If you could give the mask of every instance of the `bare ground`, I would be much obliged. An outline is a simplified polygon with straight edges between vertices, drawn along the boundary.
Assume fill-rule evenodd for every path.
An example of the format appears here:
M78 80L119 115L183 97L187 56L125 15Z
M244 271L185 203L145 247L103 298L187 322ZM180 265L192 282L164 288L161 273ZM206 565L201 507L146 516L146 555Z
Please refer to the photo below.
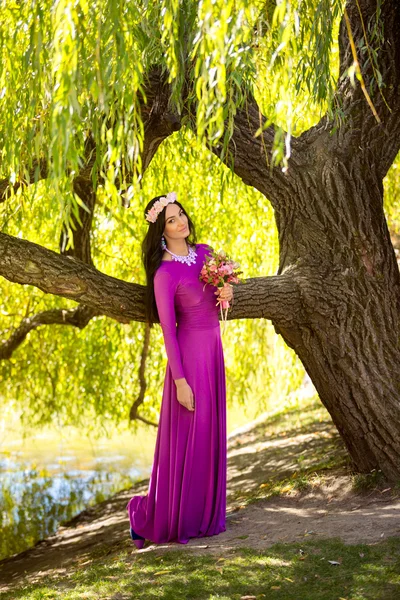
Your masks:
M261 418L231 435L228 440L227 531L216 536L191 539L187 545L174 543L157 545L147 541L142 551L136 550L130 538L126 506L130 496L147 493L149 479L145 480L101 503L82 512L59 528L56 534L39 542L32 548L0 562L0 592L8 591L17 584L38 582L44 576L62 574L68 570L91 562L98 551L103 553L106 546L111 554L118 550L131 549L133 553L160 552L186 549L195 553L227 554L236 547L245 546L262 550L277 542L291 542L306 539L312 536L323 538L340 537L344 543L377 543L390 536L400 536L400 496L390 485L381 485L362 493L354 491L343 445L328 415L322 408L320 421L315 422L315 415L307 420L307 410L299 412L297 423L291 416L287 427L282 426L282 416L266 420ZM301 481L298 474L307 473L306 485L294 487L290 481ZM280 486L279 495L271 495L273 481Z

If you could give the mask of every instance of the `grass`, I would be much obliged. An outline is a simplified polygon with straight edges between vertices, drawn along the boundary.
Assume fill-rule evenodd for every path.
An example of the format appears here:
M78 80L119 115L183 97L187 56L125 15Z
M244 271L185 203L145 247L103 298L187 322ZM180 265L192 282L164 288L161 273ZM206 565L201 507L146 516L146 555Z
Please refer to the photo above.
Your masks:
M375 470L375 469L369 473L363 474L359 473L352 475L352 486L354 490L358 492L365 491L382 488L388 485L387 480L381 470ZM395 482L392 486L394 493L400 493L400 482Z
M398 600L400 596L400 537L387 538L376 544L345 545L339 538L325 540L306 533L303 541L292 543L278 543L261 551L246 546L247 536L237 536L244 541L242 547L221 551L221 555L197 553L195 548L175 549L156 548L138 553L127 540L107 544L85 552L84 556L77 556L76 562L65 571L58 569L47 576L29 584L25 583L0 596L1 600L90 600L150 600L154 598L172 600L239 600L243 599L316 600ZM244 452L236 457L238 470L248 468L248 460L255 462L257 456L262 467L270 469L267 473L274 473L275 455L291 457L286 464L287 471L261 480L250 491L242 488L230 497L240 501L242 507L272 496L321 485L325 477L340 473L349 473L349 460L342 441L334 428L326 411L319 401L312 400L276 413L251 429L251 439L239 438L233 441L232 448L246 449L246 445L262 444L265 440L293 440L298 436L299 442L295 449L291 446L261 447L257 454ZM353 488L357 491L366 491L386 485L379 472L366 475L353 475ZM200 545L208 543L205 538Z
M259 424L252 430L256 438L252 443L266 439L273 441L299 437L303 435L314 435L314 441L302 449L300 442L296 455L293 459L296 466L295 470L285 476L273 467L273 454L276 452L278 459L283 450L280 446L277 451L273 448L267 450L268 459L272 464L272 468L266 469L267 475L266 480L259 485L257 489L247 490L240 489L236 492L231 493L230 500L235 502L240 501L243 507L271 497L298 491L308 490L323 483L326 475L330 476L335 472L348 472L350 468L350 460L342 440L334 427L329 414L316 396L309 399L303 400L299 406L295 405L273 413L266 421ZM238 444L233 444L233 448L241 445L240 439Z
M186 550L176 550L159 555L155 552L141 553L127 551L111 553L109 547L104 547L104 557L98 553L89 560L86 555L84 564L64 576L47 578L38 583L20 588L0 596L4 600L40 600L44 599L81 600L87 599L106 600L150 599L191 600L239 600L244 597L290 600L394 600L400 598L400 538L390 538L376 545L344 545L339 539L321 540L306 539L302 542L287 544L279 543L262 552L243 547L220 556L197 556Z
M288 477L268 482L261 484L259 489L252 491L241 491L231 497L231 501L240 501L241 508L275 496L285 495L297 491L303 491L310 490L316 486L323 484L325 477L324 471L331 475L334 468L338 468L347 464L346 460L334 457L333 459L322 460L311 467L306 469L300 469Z
M350 476L353 491L359 493L374 490L382 490L390 486L390 496L398 497L400 490L400 482L388 484L387 480L380 470L365 474L359 474L352 471L351 462L343 441L333 424L330 416L316 395L293 405L272 413L267 420L256 425L252 430L254 437L251 443L254 445L266 439L271 441L300 438L304 435L312 436L313 440L309 440L303 444L299 442L296 446L295 456L291 459L295 464L296 468L285 475L273 468L274 454L280 459L282 452L289 451L279 445L277 450L268 447L263 458L267 477L256 489L242 489L230 493L230 502L240 502L242 507L276 496L289 494L298 491L310 490L323 484L325 480L333 475L346 474ZM232 443L233 449L243 445L239 437L238 444Z

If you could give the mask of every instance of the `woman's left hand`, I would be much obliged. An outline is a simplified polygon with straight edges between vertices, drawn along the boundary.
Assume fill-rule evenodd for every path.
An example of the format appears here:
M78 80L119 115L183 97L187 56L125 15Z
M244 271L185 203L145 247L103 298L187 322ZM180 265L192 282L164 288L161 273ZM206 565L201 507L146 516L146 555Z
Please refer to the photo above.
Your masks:
M234 287L230 284L225 284L224 287L218 288L217 292L216 290L214 295L218 295L218 301L226 300L231 301L233 298L233 291L232 287Z

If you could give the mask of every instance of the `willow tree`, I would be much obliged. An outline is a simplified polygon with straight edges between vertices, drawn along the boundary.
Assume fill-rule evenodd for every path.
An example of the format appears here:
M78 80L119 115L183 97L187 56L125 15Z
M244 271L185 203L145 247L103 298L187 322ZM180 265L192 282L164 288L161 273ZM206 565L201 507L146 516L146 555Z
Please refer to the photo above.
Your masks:
M48 293L77 301L77 309L67 315L59 311L37 317L47 324L72 318L82 326L99 313L120 321L143 321L143 287L106 275L95 268L91 258L92 216L97 201L138 207L138 217L143 218L139 200L146 172L161 143L174 133L189 131L243 183L259 191L273 209L281 247L277 274L249 279L237 287L230 319L268 319L304 365L346 445L356 470L364 473L379 468L392 479L400 475L400 421L399 272L383 208L383 180L400 148L400 9L396 0L306 0L302 2L229 0L135 2L108 0L92 3L83 0L33 0L29 3L7 3L2 7L0 108L1 120L1 200L11 204L20 190L46 179L50 196L59 202L62 216L58 253L24 239L0 233L0 275L15 283L32 285ZM305 127L301 114L309 104L320 110L314 126ZM186 135L175 138L182 154L188 151Z

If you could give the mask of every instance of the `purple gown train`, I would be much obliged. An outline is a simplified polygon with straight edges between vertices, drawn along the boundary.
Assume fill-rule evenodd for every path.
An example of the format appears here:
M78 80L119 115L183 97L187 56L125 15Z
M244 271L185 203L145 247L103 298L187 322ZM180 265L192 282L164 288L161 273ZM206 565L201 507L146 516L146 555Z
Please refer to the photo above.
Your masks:
M196 244L197 261L189 265L173 260L164 260L156 272L154 280L155 296L168 360L165 376L153 465L147 494L132 496L127 505L131 528L137 534L155 543L176 542L186 544L190 538L216 535L226 530L226 493L227 459L225 366L218 314L216 287L210 284L205 285L198 278L210 247L206 244ZM191 412L179 403L174 379L185 377L193 392L195 409Z

